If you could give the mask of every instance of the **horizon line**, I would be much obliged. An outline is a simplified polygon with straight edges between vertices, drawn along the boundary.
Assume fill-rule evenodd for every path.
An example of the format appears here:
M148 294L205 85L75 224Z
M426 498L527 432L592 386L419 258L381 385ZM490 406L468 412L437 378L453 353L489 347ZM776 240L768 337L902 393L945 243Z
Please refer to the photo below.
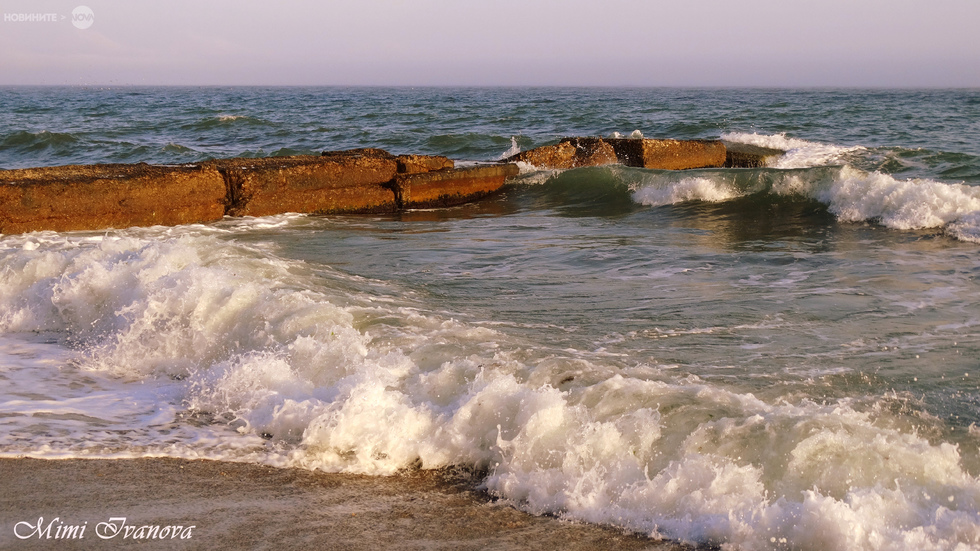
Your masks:
M927 85L741 85L679 85L621 84L617 85L549 84L157 84L113 83L104 83L63 84L37 83L0 84L0 88L179 88L332 88L417 89L485 89L489 88L508 89L682 89L750 90L980 90L980 85L955 86Z

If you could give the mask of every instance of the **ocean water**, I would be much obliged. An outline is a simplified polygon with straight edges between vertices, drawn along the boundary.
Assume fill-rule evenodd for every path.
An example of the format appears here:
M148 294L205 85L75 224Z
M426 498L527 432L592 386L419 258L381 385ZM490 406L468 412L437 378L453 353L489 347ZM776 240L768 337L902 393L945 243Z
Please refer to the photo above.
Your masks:
M709 138L779 147L788 151L770 167L669 172L612 166L548 172L529 165L502 194L473 205L388 216L282 216L228 219L209 225L0 236L0 452L6 458L186 456L388 476L407 469L459 466L478 472L487 491L527 511L622 527L661 538L719 545L726 549L980 549L980 90L882 90L250 88L0 88L0 168L104 162L188 163L214 157L314 154L331 149L382 147L394 153L442 154L460 161L491 160L568 136L642 133L646 137Z

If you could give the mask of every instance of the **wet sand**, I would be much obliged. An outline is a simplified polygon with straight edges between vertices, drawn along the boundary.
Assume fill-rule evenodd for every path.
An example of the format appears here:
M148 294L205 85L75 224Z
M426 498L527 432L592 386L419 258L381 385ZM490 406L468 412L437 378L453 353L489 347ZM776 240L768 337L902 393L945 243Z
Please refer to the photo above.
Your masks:
M0 549L110 549L136 547L143 549L221 549L434 550L677 550L693 548L625 533L619 530L529 515L471 489L473 481L454 473L422 471L394 477L377 477L320 473L247 464L169 459L77 460L0 459ZM187 539L124 539L122 531L112 539L100 539L95 527L113 517L126 517L126 526L194 526ZM18 522L36 525L42 516L44 528L57 517L49 539L17 539L14 530ZM86 527L82 539L55 540L59 525ZM17 533L27 536L33 528L21 523Z

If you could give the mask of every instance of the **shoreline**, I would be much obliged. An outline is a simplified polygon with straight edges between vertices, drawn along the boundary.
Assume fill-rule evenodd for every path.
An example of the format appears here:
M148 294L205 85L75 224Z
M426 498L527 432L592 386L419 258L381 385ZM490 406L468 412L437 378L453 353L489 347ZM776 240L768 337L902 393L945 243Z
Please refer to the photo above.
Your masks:
M123 459L14 459L0 459L0 547L7 549L48 549L68 545L75 549L103 549L139 545L141 549L279 549L302 548L343 549L460 549L485 550L562 549L566 551L594 549L669 551L695 549L675 542L659 541L613 528L530 515L493 499L447 471L420 471L392 477L324 473L243 463L163 458ZM126 526L181 526L184 539L134 539L138 532L105 539L96 536L96 525L124 516ZM56 540L58 527L83 526L82 538ZM50 532L52 539L42 538L32 531L42 516L45 527L57 518ZM19 540L13 532L18 522L21 536L34 534Z

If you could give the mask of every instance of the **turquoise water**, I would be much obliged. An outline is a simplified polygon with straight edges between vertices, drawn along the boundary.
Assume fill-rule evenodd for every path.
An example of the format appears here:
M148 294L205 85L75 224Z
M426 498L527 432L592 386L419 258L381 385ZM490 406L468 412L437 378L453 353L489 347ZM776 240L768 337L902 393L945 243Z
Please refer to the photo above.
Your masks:
M442 154L458 160L491 160L568 136L642 132L646 137L708 138L781 147L788 153L769 168L670 172L612 166L556 172L528 168L501 194L474 205L388 216L280 216L177 227L0 237L0 375L9 383L0 396L0 452L8 456L203 457L376 474L460 464L485 474L486 489L526 510L615 525L666 538L730 545L737 549L980 549L980 232L980 91L586 89L0 88L0 167L104 162L185 163L213 157L312 154L331 149L380 146L394 153Z

